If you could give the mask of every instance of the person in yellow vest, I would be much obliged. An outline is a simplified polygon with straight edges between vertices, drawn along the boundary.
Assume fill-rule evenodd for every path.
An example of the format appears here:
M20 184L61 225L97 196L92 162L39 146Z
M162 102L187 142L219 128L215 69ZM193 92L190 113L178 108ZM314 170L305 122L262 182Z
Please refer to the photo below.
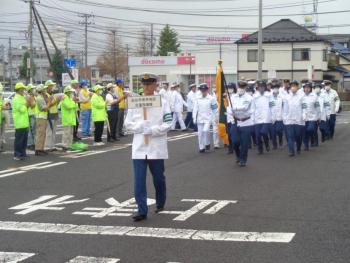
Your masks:
M85 136L90 136L91 116L91 99L92 93L88 91L88 87L87 82L83 81L80 84L81 88L80 89L79 95L80 109L80 115L82 126L82 135Z
M35 110L36 106L35 93L35 86L31 84L30 83L27 87L27 97L31 97L32 99L32 104L28 106L29 122L29 129L27 145L27 149L34 151L35 149L35 138L36 118L36 114Z
M61 103L61 113L63 129L63 133L62 142L63 150L67 151L69 147L73 142L73 136L74 128L76 125L76 111L78 107L78 104L76 103L78 100L75 96L75 92L72 88L71 86L67 86L64 90L64 97Z
M36 114L36 126L35 149L35 154L36 156L40 156L47 155L47 151L46 153L44 150L46 135L46 130L48 123L48 111L50 104L50 103L47 96L46 95L46 88L47 87L42 84L41 84L36 87L37 96L36 97L36 106L35 110Z
M5 122L5 115L3 114L3 110L7 109L5 102L3 98L3 87L1 83L0 84L0 152L4 151L4 144L5 128L4 130Z
M78 107L76 111L76 126L74 127L73 138L74 141L80 141L81 139L78 135L79 124L80 114L80 106L78 102ZM80 97L80 93L79 84L78 80L74 79L72 80L71 81L71 85L70 85L75 92L75 97L78 98Z
M57 127L59 119L58 110L58 105L60 101L59 97L55 97L53 92L56 85L52 80L49 80L45 82L45 86L47 87L47 95L49 99L50 103L50 105L48 113L48 119L47 117L48 123L46 130L45 149L46 149L51 152L56 151L55 144Z
M124 119L126 105L125 98L123 90L123 81L119 79L117 79L116 82L116 89L117 97L119 98L123 98L119 103L119 107L117 123L117 137L122 137L126 135L123 133Z
M102 136L103 132L104 124L107 118L106 107L106 103L103 97L103 93L104 87L103 87L99 85L95 85L93 89L94 93L92 96L91 100L92 114L92 120L94 123L95 128L94 133L94 143L93 145L98 146L105 145L102 141Z
M16 93L12 102L12 111L13 119L15 130L14 153L14 160L19 161L17 160L22 160L27 157L26 152L28 133L29 123L28 108L32 103L32 98L30 97L26 98L25 94L26 90L26 86L20 82L15 85L15 91Z

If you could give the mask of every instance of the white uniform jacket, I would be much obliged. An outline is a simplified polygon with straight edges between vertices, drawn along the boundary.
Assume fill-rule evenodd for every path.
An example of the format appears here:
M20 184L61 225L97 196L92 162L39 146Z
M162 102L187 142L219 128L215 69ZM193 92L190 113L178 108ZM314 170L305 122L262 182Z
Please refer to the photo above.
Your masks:
M319 101L317 95L314 93L307 94L306 93L303 97L303 106L305 113L305 121L315 121L319 120L320 112Z
M235 123L235 119L236 117L237 126L239 127L243 127L250 126L254 125L253 119L251 117L253 113L252 110L252 103L253 97L246 92L242 95L236 94L232 94L231 97L232 108L230 104L227 108L227 122L232 124Z
M271 93L267 91L266 91L262 94L259 92L255 92L253 98L252 105L252 109L253 113L252 118L255 124L272 123L271 116L270 101Z
M217 100L209 94L205 97L202 96L202 95L195 100L192 114L193 116L193 121L194 123L205 124L211 123L213 119L215 114L217 113L218 105Z
M283 121L285 125L295 125L293 124L300 125L305 125L305 115L303 107L303 96L296 94L290 93L284 97L283 102Z
M171 129L172 117L169 105L166 100L162 99L162 107L147 108L147 119L151 124L152 135L148 135L149 139L149 143L147 146L144 142L144 117L142 108L138 109L129 109L126 116L125 125L126 129L134 133L133 141L132 146L132 159L168 159L167 138L167 132Z
M326 103L330 103L330 114L336 114L339 110L340 104L340 100L338 94L335 90L332 89L328 91L324 90L323 93L323 94L325 98Z
M271 97L270 95L270 103L271 117L272 123L275 123L277 121L282 121L283 119L283 97L279 94L275 94L272 93Z
M196 92L194 92L191 90L187 95L187 110L188 112L192 112L193 110L194 103L197 98L197 96Z

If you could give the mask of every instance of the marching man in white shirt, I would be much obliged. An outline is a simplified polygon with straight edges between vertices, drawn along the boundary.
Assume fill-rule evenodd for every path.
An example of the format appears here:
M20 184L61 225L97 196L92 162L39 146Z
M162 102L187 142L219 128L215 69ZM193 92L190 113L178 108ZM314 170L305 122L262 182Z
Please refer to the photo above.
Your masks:
M207 93L209 89L206 83L202 83L199 88L201 92L201 96L196 99L194 104L193 111L193 120L194 124L197 124L198 130L199 153L203 153L207 150L210 150L210 125L212 121L213 116L217 111L218 107L217 100Z
M330 116L327 122L328 129L329 133L329 139L333 139L335 131L336 119L336 114L339 110L340 104L340 100L337 91L331 88L332 81L326 80L323 82L325 86L324 96L330 104Z
M329 99L325 97L323 92L322 91L323 87L322 84L316 84L314 87L314 92L316 95L319 103L315 104L319 107L319 111L318 121L317 125L320 130L321 134L321 141L324 142L329 135L328 129L327 126L327 119L329 119L330 115L330 104L328 100ZM314 146L318 146L319 144L318 131L316 130L314 137Z
M164 208L166 200L166 185L164 160L168 159L167 138L167 132L170 130L172 119L170 108L168 102L162 98L161 101L161 107L144 108L128 109L127 116L125 122L125 127L130 131L134 133L132 148L132 156L134 172L134 187L135 199L138 206L138 213L132 217L135 222L147 219L148 211L146 181L147 169L149 166L153 179L153 183L155 187L156 197L156 213L161 212ZM143 84L144 92L144 96L153 96L157 86L157 75L146 73L141 76L141 80Z
M193 114L193 109L194 103L197 97L196 88L196 84L191 84L189 88L190 88L190 90L187 95L187 115L185 120L185 124L187 128L193 129L195 130L196 128L194 124L193 123L193 117L192 112Z
M248 154L249 144L251 137L251 132L254 126L254 123L251 117L253 112L252 111L252 97L246 91L247 83L244 81L239 81L238 86L237 93L231 95L230 105L227 108L227 122L231 124L231 130L230 134L233 145L234 150L237 158L236 163L241 167L245 167L247 162Z
M290 92L284 97L283 102L283 121L285 126L287 138L289 154L290 158L291 157L295 156L295 143L297 150L297 154L300 154L302 141L302 137L305 124L305 116L303 106L303 96L300 95L300 92L298 95L299 83L296 81L292 81L291 84Z
M280 148L283 144L283 134L284 130L283 119L283 100L282 96L279 91L280 87L281 86L277 83L273 83L272 86L272 93L270 99L270 106L272 121L271 134L272 139L273 149L277 149L279 144ZM278 137L278 142L277 140Z
M171 96L171 102L170 106L173 113L173 122L171 128L171 130L175 130L176 126L177 121L178 122L182 131L186 131L186 127L183 118L182 113L183 115L183 109L184 105L187 106L187 104L183 99L180 93L177 89L179 88L179 84L175 83L171 86L172 91Z
M263 154L263 142L265 145L266 151L270 151L269 140L268 134L271 128L271 123L272 123L271 119L270 100L270 93L266 87L266 83L262 81L258 81L258 85L257 90L254 95L252 105L253 109L253 113L252 117L254 121L255 132L258 149L258 154Z
M304 139L304 147L305 151L309 151L310 146L310 142L312 147L314 146L315 133L317 132L317 122L319 118L320 114L319 100L316 94L312 92L312 83L309 83L309 82L304 84L304 92L305 94L303 98L303 106L305 113L305 131L303 139Z

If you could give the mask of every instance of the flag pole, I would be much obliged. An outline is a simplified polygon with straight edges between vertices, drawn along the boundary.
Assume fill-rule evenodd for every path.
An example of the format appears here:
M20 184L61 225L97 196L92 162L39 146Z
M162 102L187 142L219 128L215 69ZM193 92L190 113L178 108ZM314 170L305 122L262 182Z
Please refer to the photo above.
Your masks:
M225 76L223 71L222 66L223 61L221 59L220 61L219 59L218 64L221 69L223 77L225 91L229 100L229 102L232 112L233 112L232 102L231 101L231 97L229 93L228 92L227 84L226 81Z

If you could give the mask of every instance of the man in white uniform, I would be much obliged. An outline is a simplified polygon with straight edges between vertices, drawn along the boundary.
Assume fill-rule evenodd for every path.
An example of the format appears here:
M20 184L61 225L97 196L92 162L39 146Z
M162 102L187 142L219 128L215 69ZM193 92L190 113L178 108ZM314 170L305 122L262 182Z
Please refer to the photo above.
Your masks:
M135 222L147 219L148 208L147 203L147 191L146 184L147 166L150 169L153 179L156 195L156 213L161 212L164 208L166 200L166 185L164 160L168 159L167 138L167 132L170 130L172 119L170 108L168 103L163 97L161 100L162 107L146 108L147 120L144 119L144 113L142 108L133 109L129 109L127 115L125 122L125 126L127 130L131 131L134 135L132 147L132 156L134 172L134 187L135 199L138 206L138 213L132 217ZM150 73L144 73L141 77L144 90L144 96L149 96L153 95L157 87L157 76Z
M193 113L193 120L194 124L197 124L198 130L198 134L199 152L203 154L206 150L210 150L210 125L212 121L213 115L216 114L218 107L217 100L207 93L209 89L206 83L202 83L199 88L201 92L201 96L197 98L194 104Z
M183 99L180 93L177 89L179 88L179 84L175 83L174 83L171 88L172 88L171 98L171 102L170 106L173 113L173 120L171 128L171 130L175 130L176 126L177 121L178 122L182 131L186 131L186 127L183 118L183 107L188 105L187 104Z
M330 116L328 120L327 121L327 126L329 133L329 139L333 139L335 131L336 119L336 114L339 110L340 104L340 100L337 91L331 88L332 82L328 80L326 80L323 82L325 86L324 96L329 103L330 111Z

